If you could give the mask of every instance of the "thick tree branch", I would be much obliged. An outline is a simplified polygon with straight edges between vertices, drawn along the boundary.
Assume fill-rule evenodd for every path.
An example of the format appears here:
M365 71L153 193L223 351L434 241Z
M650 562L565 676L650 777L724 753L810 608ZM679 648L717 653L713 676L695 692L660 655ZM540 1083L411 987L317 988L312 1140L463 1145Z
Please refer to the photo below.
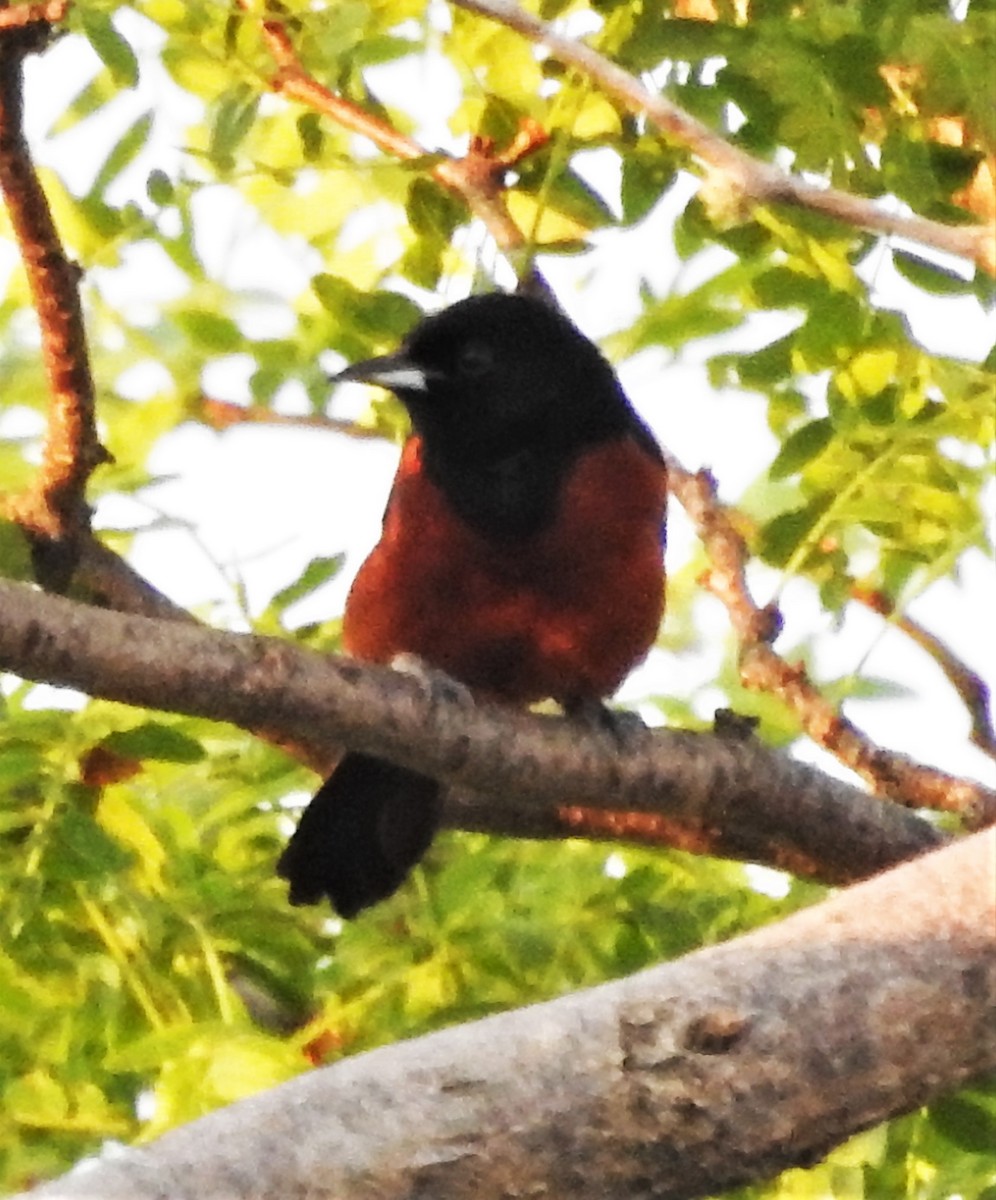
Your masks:
M996 793L974 781L958 778L876 745L822 696L801 664L789 664L771 647L782 626L778 611L759 607L751 595L746 581L747 547L726 509L718 500L715 481L705 470L692 474L668 455L669 486L693 522L709 556L711 568L704 582L726 607L740 645L740 673L745 686L776 695L794 710L807 734L867 782L875 792L914 807L926 807L959 813L970 827L977 828L996 820Z
M645 116L671 140L688 148L714 178L710 181L713 189L721 188L757 205L784 204L813 211L870 232L899 236L969 260L996 276L996 230L990 225L949 226L920 216L888 213L872 201L828 187L816 187L744 152L662 95L650 92L633 76L585 44L557 33L552 27L509 0L451 0L455 6L504 24L544 47L559 61L574 67L599 84L605 92L634 113Z
M316 749L345 746L383 756L485 796L497 831L507 810L521 833L524 813L540 833L577 832L577 814L564 805L659 816L662 839L670 826L716 855L765 863L834 882L858 879L939 843L934 827L899 807L880 804L860 792L750 740L675 731L655 731L631 738L622 754L613 738L569 721L475 704L446 688L433 687L398 672L322 655L284 641L219 632L176 621L160 621L88 607L17 584L0 582L0 667L31 679L70 686L113 700L232 722L250 730L263 728ZM469 825L479 828L482 804L465 800L473 812ZM450 821L460 825L460 801L452 801Z
M354 1057L319 1070L35 1190L36 1200L152 1200L231 1200L287 1197L375 1200L417 1195L469 1200L482 1196L541 1195L552 1200L690 1200L815 1162L847 1136L911 1109L996 1066L996 958L991 954L996 888L992 834L984 833L881 876L772 926L618 982Z

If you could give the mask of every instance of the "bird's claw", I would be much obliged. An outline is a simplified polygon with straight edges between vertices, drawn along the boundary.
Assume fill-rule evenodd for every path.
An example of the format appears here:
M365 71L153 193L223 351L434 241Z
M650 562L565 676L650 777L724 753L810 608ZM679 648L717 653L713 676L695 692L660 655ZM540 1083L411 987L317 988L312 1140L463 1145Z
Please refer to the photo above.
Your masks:
M627 709L611 709L600 700L591 700L585 699L564 704L565 713L571 718L582 723L594 731L608 735L618 750L626 750L646 734L648 727L637 713Z
M472 694L466 686L443 671L430 665L422 658L415 654L404 652L394 656L391 661L391 668L420 681L433 702L456 702L462 704L471 704L473 700Z

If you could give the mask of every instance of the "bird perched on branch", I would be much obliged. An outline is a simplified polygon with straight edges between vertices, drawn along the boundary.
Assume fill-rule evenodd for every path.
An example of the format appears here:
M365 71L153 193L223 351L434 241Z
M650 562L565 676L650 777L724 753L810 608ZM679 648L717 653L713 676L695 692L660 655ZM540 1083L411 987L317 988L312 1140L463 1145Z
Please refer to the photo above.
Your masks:
M569 713L587 709L613 693L654 641L664 606L663 552L667 478L661 452L597 348L563 315L543 301L521 295L489 294L467 299L419 322L397 353L349 366L336 381L365 381L392 390L407 407L412 426L385 511L382 536L355 578L344 613L343 646L355 658L382 665L410 655L467 686L476 696L522 706L551 697ZM433 779L366 754L348 753L309 804L277 867L296 905L327 899L344 918L393 894L430 845L438 823L441 788Z

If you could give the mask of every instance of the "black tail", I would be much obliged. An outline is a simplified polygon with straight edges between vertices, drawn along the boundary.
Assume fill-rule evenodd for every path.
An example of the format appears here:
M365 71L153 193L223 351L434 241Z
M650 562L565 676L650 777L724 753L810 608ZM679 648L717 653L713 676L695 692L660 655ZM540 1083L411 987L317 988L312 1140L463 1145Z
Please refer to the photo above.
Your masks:
M440 787L435 780L362 753L348 753L310 802L277 865L277 873L289 883L289 900L296 905L319 903L324 895L345 919L393 894L427 851L437 829L440 810Z

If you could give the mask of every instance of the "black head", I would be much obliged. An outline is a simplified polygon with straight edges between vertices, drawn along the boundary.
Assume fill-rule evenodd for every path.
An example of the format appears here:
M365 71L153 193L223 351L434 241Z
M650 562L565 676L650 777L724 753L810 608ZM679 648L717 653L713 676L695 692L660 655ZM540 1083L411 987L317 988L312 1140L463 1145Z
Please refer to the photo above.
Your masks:
M585 446L630 433L653 446L652 438L635 415L612 369L596 347L567 318L547 304L529 297L496 293L469 298L421 321L408 336L398 353L349 367L336 380L364 380L392 389L404 403L423 442L427 469L464 517L493 535L526 536L548 516L564 471Z

